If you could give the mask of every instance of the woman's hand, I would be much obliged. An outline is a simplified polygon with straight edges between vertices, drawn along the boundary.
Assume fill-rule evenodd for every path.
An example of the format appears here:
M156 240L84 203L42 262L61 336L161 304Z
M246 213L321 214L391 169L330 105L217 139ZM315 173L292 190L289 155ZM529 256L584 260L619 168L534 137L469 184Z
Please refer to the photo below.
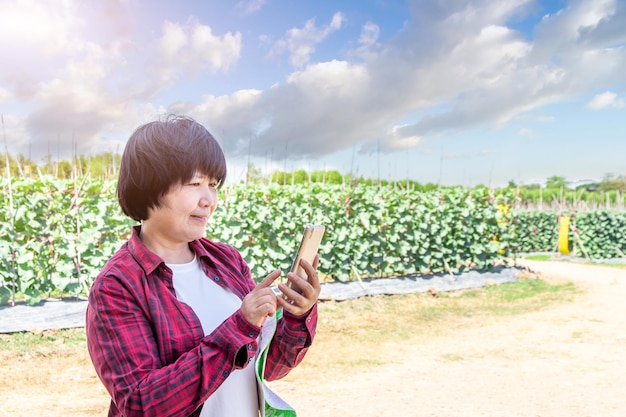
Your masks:
M291 272L287 274L287 279L293 284L294 288L290 288L287 284L279 283L278 287L287 299L280 297L277 298L278 303L282 306L284 310L295 316L301 316L308 312L313 306L317 302L321 289L318 276L316 271L319 263L319 256L317 253L311 266L306 260L301 259L300 265L304 270L307 275L307 279L302 278L295 273Z
M268 317L274 316L278 307L276 295L270 287L271 285L281 274L281 270L276 270L268 275L249 293L244 298L241 307L241 311L248 322L258 327L262 327Z

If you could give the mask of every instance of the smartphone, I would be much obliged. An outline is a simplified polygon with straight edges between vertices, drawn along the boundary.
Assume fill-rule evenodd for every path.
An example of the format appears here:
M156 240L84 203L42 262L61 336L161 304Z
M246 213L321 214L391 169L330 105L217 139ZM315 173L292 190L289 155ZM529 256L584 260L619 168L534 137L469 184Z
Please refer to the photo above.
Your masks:
M307 275L305 271L300 265L300 260L304 259L312 265L316 254L317 254L325 231L325 226L321 225L308 225L305 226L303 235L298 249L292 263L291 272L295 273L302 278L307 279ZM289 281L288 282L289 286L299 292L301 291Z

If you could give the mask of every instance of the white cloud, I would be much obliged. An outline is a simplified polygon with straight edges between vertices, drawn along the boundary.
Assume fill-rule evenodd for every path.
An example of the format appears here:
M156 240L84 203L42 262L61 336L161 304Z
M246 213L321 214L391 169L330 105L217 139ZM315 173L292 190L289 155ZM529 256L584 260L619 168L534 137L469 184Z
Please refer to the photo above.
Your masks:
M229 32L220 36L213 33L210 27L190 18L185 25L165 21L161 38L138 44L129 14L133 12L129 3L94 0L88 8L77 4L72 0L66 0L52 6L46 1L25 0L4 8L0 17L0 47L12 57L9 65L0 65L0 101L30 108L29 112L12 118L18 126L12 129L11 145L14 152L24 152L25 145L34 150L33 158L37 158L49 148L50 141L58 142L58 154L62 157L70 156L75 143L79 143L79 152L94 152L100 150L111 150L110 146L119 146L139 121L148 121L161 111L148 100L183 76L192 76L204 71L212 73L228 71L237 63L241 48L241 34Z
M348 55L367 61L375 58L380 51L381 45L377 42L380 35L380 27L372 22L366 22L361 29L360 35L357 48L353 51L349 51Z
M449 131L469 129L481 125L490 125L496 128L521 119L538 120L533 111L546 104L575 97L589 88L619 78L624 81L626 50L615 47L614 43L590 44L580 43L571 30L562 36L558 44L571 51L563 54L551 44L554 40L542 32L532 41L507 26L507 22L529 4L525 1L495 2L484 0L468 4L456 3L457 9L430 9L422 4L398 34L385 43L379 41L375 24L364 25L354 51L348 51L347 56L366 57L362 63L336 60L309 64L288 76L286 83L275 86L259 95L258 100L250 108L230 107L222 112L230 124L223 129L229 152L248 152L249 131L256 131L251 151L260 156L270 153L279 159L286 150L292 158L326 155L359 145L362 152L374 152L380 144L381 150L390 152L417 143L423 138ZM292 29L283 41L285 50L291 50L293 63L303 65L311 60L313 47L330 31L317 29L312 19L301 29ZM539 26L549 29L553 22L560 26L562 21L579 28L592 22L607 27L619 24L620 20L612 21L617 12L606 5L599 8L593 18L587 16L588 8L569 6L556 16L543 19ZM245 131L236 121L243 120L251 128L238 137L228 132ZM597 65L598 60L614 63L608 67ZM530 135L532 131L521 129L519 135ZM595 54L595 66L586 62Z
M376 44L380 33L380 29L379 26L372 22L368 22L363 26L359 40L359 44L363 47L370 47Z
M624 19L624 8L619 8L615 1L593 2L576 2L560 11L557 15L544 18L537 28L537 37L530 42L506 25L510 17L526 6L525 2L498 2L481 1L466 5L459 3L458 10L432 10L432 17L425 12L423 3L400 37L385 45L377 60L372 60L368 67L376 93L386 98L384 91L392 91L396 94L390 106L381 99L382 106L401 119L412 113L443 105L444 111L427 112L402 128L398 133L407 137L428 135L451 130L462 130L483 124L499 127L546 104L572 98L588 89L626 80L626 50L615 43L615 37L607 37L602 43L597 36L594 43L581 41L581 32L590 38L594 35L593 29L602 26L606 33L616 33ZM426 38L430 42L419 42Z
M162 59L159 69L162 75L162 79L168 82L176 81L181 75L196 75L203 71L214 73L219 72L228 72L237 62L240 56L242 44L242 35L238 32L228 32L221 36L214 35L210 26L199 23L195 18L191 18L186 25L165 21L162 27L163 36L158 40Z
M3 8L0 18L0 48L12 60L0 66L0 102L34 107L34 111L22 116L13 115L12 139L44 148L50 137L70 141L73 134L91 148L128 134L137 124L169 110L188 113L203 121L231 153L247 152L249 140L253 136L252 151L261 157L271 152L278 159L285 150L292 156L322 156L358 145L362 151L375 150L391 151L446 132L469 129L481 125L499 127L514 122L538 120L538 109L545 105L604 90L586 105L591 109L623 106L625 101L610 90L626 82L626 8L621 0L572 0L557 13L545 16L528 37L511 28L510 22L520 15L526 15L534 4L531 0L428 2L409 2L411 13L399 31L383 36L375 15L354 38L341 45L342 58L316 62L315 51L348 21L339 11L326 24L318 26L313 18L300 27L290 29L271 49L271 54L287 54L295 70L268 90L243 89L219 97L208 95L197 101L176 102L161 93L184 79L185 86L194 85L200 94L208 91L212 75L233 74L244 52L242 32L214 33L214 28L193 17L184 22L164 21L157 35L133 27L132 2L95 0L87 7L75 0L65 0L52 6L46 1L24 0ZM254 0L238 5L252 12L265 4ZM92 6L97 8L89 17L83 13ZM199 74L203 83L192 84ZM521 128L520 135L531 133Z
M62 52L72 40L71 36L80 25L81 21L75 14L75 8L72 3L68 1L52 3L43 1L29 0L14 2L5 1L0 16L0 44L5 55L8 48L18 53L20 49L24 48L48 55Z
M226 151L235 150L248 143L250 137L256 135L258 129L263 123L266 116L263 110L263 92L259 90L250 89L246 90L240 90L230 95L220 96L206 95L198 105L190 105L187 109L172 107L173 112L188 114L204 124L219 140Z
M323 155L330 151L340 150L383 128L385 113L375 108L365 108L362 104L368 102L362 97L368 94L368 74L363 66L350 64L344 61L332 61L309 66L304 70L291 74L285 85L277 85L264 92L256 90L243 90L229 96L219 97L208 96L198 105L185 108L189 114L200 115L207 125L221 141L226 151L234 153L247 151L250 137L252 136L252 151L257 155L264 156L271 153L277 159L283 158L286 150L291 157ZM363 123L362 118L368 119Z
M303 28L293 28L288 30L284 38L277 41L269 55L279 55L285 52L289 52L290 56L289 60L292 65L297 68L304 66L310 61L311 56L315 51L316 45L322 42L333 32L340 29L345 18L341 12L337 12L333 16L329 24L320 29L315 26L315 18L309 19L305 24Z
M74 13L74 9L70 2L60 2L54 5L43 1L26 0L19 2L4 1L0 6L2 10L0 14L0 49L4 58L0 67L0 81L3 87L7 90L17 99L29 99L36 91L38 83L63 67L63 60L75 53L76 47L81 42L76 40L74 36L80 27L81 20Z
M534 131L531 129L525 128L523 128L518 131L518 135L525 137L533 137L534 135Z
M248 0L246 1L241 1L237 4L237 8L242 10L246 13L249 14L257 12L265 5L266 1L267 0Z
M188 43L188 39L187 35L181 26L178 24L167 21L164 21L162 29L163 35L159 42L161 51L165 59L169 61L175 60L180 52Z
M201 58L207 64L209 68L215 71L228 71L232 65L236 63L239 57L241 48L241 33L234 33L229 32L222 36L214 36L210 27L205 25L196 25L193 30L191 46L191 53Z
M0 88L0 103L7 102L12 98L12 94L7 90L1 87Z
M418 136L406 136L402 137L398 134L403 125L398 125L392 127L386 136L389 138L387 148L390 150L394 150L407 148L411 148L415 146L419 143L421 138Z
M592 110L598 110L610 107L619 108L624 107L624 100L619 98L615 93L607 91L603 93L595 95L590 102L587 103L586 107Z

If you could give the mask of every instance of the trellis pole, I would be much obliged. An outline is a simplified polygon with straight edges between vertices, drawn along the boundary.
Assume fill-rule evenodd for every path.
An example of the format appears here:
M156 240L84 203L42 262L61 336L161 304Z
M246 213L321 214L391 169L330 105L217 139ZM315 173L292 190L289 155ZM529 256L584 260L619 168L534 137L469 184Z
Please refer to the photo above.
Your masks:
M3 114L0 116L2 123L4 143L5 153L6 173L7 183L9 198L9 217L11 229L13 233L15 233L14 216L14 211L12 189L11 176L10 169L8 148L4 121ZM15 274L11 274L12 284L13 286L11 290L11 304L15 306L15 294L16 288ZM15 253L13 247L11 247L11 262L14 263L15 261Z

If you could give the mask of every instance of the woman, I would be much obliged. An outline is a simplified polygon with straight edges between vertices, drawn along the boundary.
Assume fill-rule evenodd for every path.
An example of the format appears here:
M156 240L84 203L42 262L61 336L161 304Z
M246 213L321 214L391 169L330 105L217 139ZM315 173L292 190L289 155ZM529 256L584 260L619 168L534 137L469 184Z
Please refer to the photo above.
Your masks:
M265 378L271 380L283 377L302 360L314 337L317 320L317 303L320 287L316 271L319 258L311 265L304 260L301 264L309 279L290 273L286 277L301 289L301 295L281 282L278 286L284 296L277 296L269 286L282 274L278 270L270 273L256 286L247 265L237 250L226 244L205 239L205 228L218 203L217 192L226 178L226 165L224 155L218 143L204 127L190 118L177 117L140 126L127 142L122 158L117 189L120 206L124 213L141 224L133 228L131 236L106 264L91 288L86 318L88 349L96 371L112 398L108 416L258 416L260 408L254 366L259 348L259 337L264 327L276 329L266 357ZM276 310L282 307L284 315L275 323Z

